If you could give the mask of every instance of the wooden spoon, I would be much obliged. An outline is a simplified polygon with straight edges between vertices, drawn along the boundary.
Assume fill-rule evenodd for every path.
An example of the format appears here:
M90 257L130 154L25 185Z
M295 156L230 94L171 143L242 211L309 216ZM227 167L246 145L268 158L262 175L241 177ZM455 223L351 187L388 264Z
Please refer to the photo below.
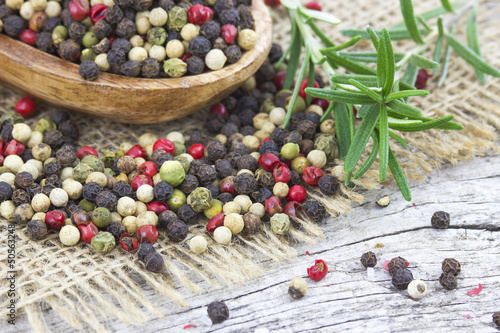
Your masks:
M265 60L272 44L272 22L269 11L262 0L253 0L252 8L258 40L257 44L252 50L245 52L239 61L220 70L197 75L178 78L155 79L133 78L101 72L97 81L85 81L78 73L78 65L63 60L57 57L40 51L33 47L0 34L0 82L55 105L97 116L108 118L118 122L131 123L156 123L182 117L208 106L226 97L235 90L247 79L254 74Z

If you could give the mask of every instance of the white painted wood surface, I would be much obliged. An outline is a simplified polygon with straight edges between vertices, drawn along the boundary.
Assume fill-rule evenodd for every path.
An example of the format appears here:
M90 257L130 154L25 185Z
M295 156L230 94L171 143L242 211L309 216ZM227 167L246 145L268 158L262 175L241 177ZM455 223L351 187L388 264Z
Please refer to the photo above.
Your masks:
M146 325L128 326L122 323L110 321L102 324L112 332L268 332L329 332L346 331L399 332L415 331L424 332L497 332L490 316L500 308L500 156L483 158L434 172L425 182L414 183L412 187L413 203L404 201L395 187L387 187L366 193L365 203L356 207L349 213L324 223L325 238L316 245L297 245L299 256L293 259L276 263L263 258L258 259L268 270L265 275L244 285L195 295L186 288L179 288L190 304L190 308L181 308L172 302L154 294L149 289L145 291L166 316L160 319L154 318ZM409 298L406 291L398 291L392 285L389 275L383 268L383 261L399 255L407 259L414 277L424 280L428 287L428 294L420 302ZM329 264L329 273L322 282L309 280L309 289L305 298L296 301L287 294L289 281L296 276L308 277L305 270L320 258ZM442 260L452 256L462 263L458 290L446 291L438 283ZM206 312L206 305L214 300L224 300L230 309L230 318L223 323L212 326ZM438 210L449 211L453 225L447 230L434 230L430 224L431 215ZM49 309L45 317L48 332L74 332L71 328ZM379 260L371 278L359 261L361 254L367 251L375 251ZM26 319L20 318L15 328L3 326L1 332L24 332L30 330ZM392 202L387 208L380 208L374 202L384 194L390 195ZM467 291L477 287L479 282L484 288L478 296L468 296ZM196 328L182 329L187 324L195 324ZM375 248L376 243L383 243L383 247ZM206 283L195 281L208 288Z

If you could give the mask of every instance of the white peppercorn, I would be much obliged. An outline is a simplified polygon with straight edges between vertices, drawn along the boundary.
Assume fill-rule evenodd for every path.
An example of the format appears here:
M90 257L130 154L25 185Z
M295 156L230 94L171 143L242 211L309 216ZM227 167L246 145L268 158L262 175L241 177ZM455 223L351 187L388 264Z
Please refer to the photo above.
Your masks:
M91 7L96 5L99 4L103 4L103 0L90 0L90 5Z
M291 280L288 291L289 295L295 299L299 299L305 296L307 291L308 286L307 282L304 278L298 277Z
M161 61L165 60L166 56L167 56L166 51L164 47L159 45L153 45L149 51L149 57L157 60L161 62Z
M185 50L184 46L182 42L176 39L169 41L166 45L166 53L169 58L180 58L184 55Z
M115 222L119 222L121 223L123 218L122 217L118 212L111 212L111 223Z
M47 4L47 0L30 0L33 6L33 9L36 11L42 11L46 8Z
M83 185L79 182L72 179L68 179L64 181L63 182L63 189L71 200L75 200L79 199L82 195L83 189Z
M226 136L222 134L219 134L215 136L215 139L219 141L220 142L225 145L227 142L228 141L227 136Z
M20 9L23 3L23 0L6 0L5 3L5 5L11 9L16 11Z
M61 181L64 181L68 179L73 179L73 168L71 167L66 167L61 170L61 173L60 177Z
M189 245L190 249L193 253L199 254L203 253L207 250L208 244L206 238L203 236L199 235L194 237L189 241Z
M175 141L179 142L183 144L185 143L185 139L183 134L181 132L175 131L171 131L173 132L169 132L166 136L166 140L167 139L173 142L174 141Z
M28 172L32 175L33 179L37 179L39 175L39 172L37 167L32 163L27 163L23 164L19 169L19 173L24 171Z
M324 113L323 108L316 104L311 104L310 106L306 108L305 113L307 114L309 112L314 112L318 114L319 116L323 116Z
M138 188L136 192L137 198L138 199L143 202L148 203L152 201L153 201L154 197L153 188L152 186L147 184L143 184Z
M40 143L32 148L32 154L34 158L35 159L40 161L43 162L49 158L51 157L52 151L51 147L49 145L42 143Z
M0 18L0 34L3 30L3 22Z
M232 237L232 233L230 229L224 226L221 226L216 228L213 234L214 240L218 243L224 245L228 245L231 243Z
M287 183L282 182L278 182L274 185L273 190L273 194L279 198L282 199L286 198L289 192L289 187L287 184Z
M153 45L154 44L148 43L150 42L145 42L143 46L144 49L148 52L150 51Z
M146 211L138 215L136 221L137 227L140 227L144 225L152 225L156 226L158 222L158 218L156 214L154 212L150 211Z
M42 133L39 131L32 131L31 134L30 138L27 143L27 147L32 148L39 144L43 142L43 133Z
M14 211L16 206L12 200L5 200L7 201L3 201L0 205L0 214L3 218L7 219L11 219L14 215Z
M159 7L152 9L149 14L149 20L152 26L159 27L160 27L166 24L168 19L168 14L163 8Z
M22 4L19 10L19 12L20 16L27 21L29 21L34 14L35 11L34 10L32 4L28 1L23 3Z
M205 62L206 66L212 70L218 70L223 68L227 60L227 58L223 51L219 49L213 49L208 52L208 53L205 58Z
M60 188L54 188L50 193L49 197L52 204L57 207L63 207L67 205L69 198L67 192Z
M146 16L138 16L135 21L137 32L138 34L142 35L147 34L147 33L151 28L151 24L148 17Z
M9 184L13 188L15 188L14 184L15 176L13 173L7 172L0 175L0 182L5 182Z
M322 168L326 165L327 161L327 159L326 155L324 151L315 149L310 152L307 156L307 160L311 163L311 165L318 168Z
M101 187L105 187L107 183L107 178L105 174L101 172L91 172L87 177L85 183L95 182L98 183Z
M245 91L249 91L256 88L257 84L257 82L255 76L252 76L246 80L240 87L241 89Z
M148 56L148 51L143 47L135 47L131 49L128 54L128 59L131 61L136 61L141 62L147 58Z
M250 170L246 169L242 169L238 171L237 175L244 174L242 173L247 173L253 176L255 174Z
M137 206L135 200L129 197L125 196L118 199L117 204L117 211L122 217L131 216L135 214Z
M44 11L48 18L49 17L58 17L61 13L62 9L60 4L56 1L48 1L47 4L47 6Z
M29 125L28 125L24 123L16 123L18 124L14 124L12 131L12 137L16 140L25 143L30 139L32 131Z
M253 121L253 126L258 130L262 129L262 127L265 123L270 121L270 115L266 113L262 112L254 116Z
M106 53L102 53L98 55L97 55L95 59L94 60L98 67L100 71L107 72L110 68L111 67L107 59L107 55Z
M72 225L66 225L61 228L61 229L59 233L60 242L67 246L71 246L75 245L79 242L80 238L80 232L78 228Z
M9 155L5 157L3 164L3 166L7 167L12 173L18 173L19 170L24 163L24 162L20 156L16 155Z
M142 47L144 46L144 42L143 38L139 35L133 35L129 40L130 43L132 47Z
M126 230L126 232L130 234L131 235L135 234L136 231L138 227L137 224L137 218L134 216L127 216L122 219L122 223L124 226Z
M109 9L109 7L113 7L115 4L114 0L103 0L103 4L107 6Z
M243 139L242 143L248 148L250 152L253 152L258 150L260 144L260 140L256 137L253 135L246 135L248 136L244 136Z
M238 195L232 200L235 202L241 207L241 214L244 214L248 212L248 210L252 204L252 202L249 196L245 195Z
M136 201L136 210L134 214L136 216L137 216L142 213L148 211L147 206L144 202L140 201Z
M257 137L260 142L261 142L265 139L270 137L270 133L266 131L261 130L257 130L253 135L253 136Z
M424 281L420 280L412 280L408 285L407 289L410 297L414 299L418 300L422 298L426 295L427 287Z
M256 215L261 218L264 217L266 212L265 209L264 205L260 203L254 203L249 207L248 211L251 213Z
M261 130L267 132L272 133L276 127L271 121L267 121L269 122L264 123Z
M257 42L257 35L255 31L250 29L242 29L238 34L238 44L241 48L245 50L249 50L253 49Z
M233 201L232 201L225 203L223 206L223 212L227 214L233 213L240 214L241 212L241 206L237 203Z
M150 145L155 143L158 139L158 136L152 133L143 133L138 139L138 144L142 147L146 147Z
M124 153L125 153L129 150L135 145L130 142L124 141L126 142L122 142L119 147L119 150L123 152Z
M255 151L256 152L251 152L250 154L254 159L258 161L261 155L259 152Z
M233 234L237 234L241 232L243 230L244 226L244 221L242 215L235 213L230 213L225 216L224 221L224 226L230 229L230 230Z
M43 212L38 212L33 215L32 220L38 220L45 221L45 216L47 215Z
M335 127L334 120L332 119L327 119L321 123L320 126L320 131L325 134L335 135L336 132Z
M31 202L32 207L35 212L46 212L48 211L50 207L51 201L48 196L42 193L39 193L34 196Z
M193 39L199 35L199 33L200 27L191 23L188 23L181 29L180 34L184 41L189 42Z

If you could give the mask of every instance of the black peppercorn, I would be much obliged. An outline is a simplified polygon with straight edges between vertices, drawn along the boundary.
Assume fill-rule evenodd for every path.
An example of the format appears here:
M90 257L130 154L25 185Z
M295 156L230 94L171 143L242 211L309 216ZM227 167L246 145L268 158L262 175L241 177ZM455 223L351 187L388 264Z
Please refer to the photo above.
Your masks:
M106 208L110 211L114 211L116 209L117 201L118 200L115 194L110 191L107 190L103 190L96 196L95 201L97 207L102 207Z
M126 230L124 226L121 222L112 222L106 227L106 231L111 233L114 237L116 242L118 243L121 236L125 233L126 233Z
M188 173L185 177L183 181L178 187L178 189L179 189L187 195L193 191L197 188L199 184L198 180L196 176Z
M112 27L109 23L104 20L100 20L94 24L94 33L98 39L102 39L108 37L113 32L113 28ZM111 7L112 8L116 6Z
M52 35L50 32L40 32L35 39L35 44L37 48L41 51L48 53L54 53L56 49L53 42Z
M318 223L322 221L324 218L326 214L326 210L324 206L319 202L318 201L313 199L309 199L302 205L302 209L303 211L309 218Z
M21 189L16 189L13 193L11 198L15 205L16 206L18 206L22 204L28 204L31 202L31 198L29 194L25 190Z
M198 213L193 210L192 206L188 204L184 204L178 209L177 214L178 218L187 224L194 224L197 220Z
M165 202L166 200L170 198L173 192L173 187L168 183L164 181L160 181L154 186L153 191L154 196L157 200Z
M209 40L212 40L219 36L220 30L221 28L219 23L213 20L209 21L207 21L201 25L199 33L203 36Z
M451 273L442 273L439 279L440 284L446 289L448 290L452 290L456 288L457 288L458 284L457 280L457 276Z
M377 259L375 253L374 253L370 251L368 252L367 252L362 255L360 260L364 267L368 268L369 267L374 267L377 263Z
M314 149L314 143L312 140L306 139L304 141L303 139L300 145L300 152L306 156Z
M226 9L230 9L236 6L236 1L234 0L217 0L217 2L215 4L214 8L216 12L221 12Z
M204 155L211 161L216 161L220 160L225 156L227 152L226 148L221 142L217 140L214 140L210 142L205 146ZM217 170L217 165L216 168Z
M137 11L138 12L146 11L148 9L152 6L153 2L153 0L133 0L131 7Z
M41 193L41 188L39 184L35 183L34 183L29 187L28 186L27 191L31 198L33 199L33 197L37 194ZM1 194L1 190L0 188L0 192ZM0 201L2 201L1 199L0 197Z
M259 152L262 156L262 154L269 153L273 151L280 151L280 147L279 146L275 141L271 140L267 141L264 141L259 148Z
M281 46L279 44L273 43L269 54L269 60L271 63L275 63L276 62L281 58L283 54Z
M60 18L64 26L68 29L71 24L71 23L75 22L69 9L70 8L66 8L61 11Z
M62 123L67 120L69 120L69 115L67 112L60 110L56 110L50 114L50 119L58 126Z
M320 179L318 183L320 189L323 194L327 195L331 195L335 194L338 190L340 185L339 184L338 180L334 176L330 175L327 174L320 178Z
M61 22L60 18L56 17L48 17L44 22L42 27L42 31L45 32L53 32L54 29L61 24Z
M19 189L25 189L32 185L33 183L33 177L30 173L26 171L21 171L23 172L18 172L15 177L14 182L15 187Z
M250 174L246 172L236 176L234 179L234 187L235 191L239 194L249 195L254 191L257 189L257 182L253 175Z
M268 81L272 81L276 74L276 72L273 65L269 62L265 61L258 70L256 74L256 77L258 81L263 82Z
M108 23L112 25L116 25L124 18L124 14L120 6L112 6L107 9L104 15L105 19Z
M43 140L43 142L47 144L53 149L57 149L62 145L63 141L63 134L59 131L55 129L50 129L44 133Z
M151 272L157 273L161 271L163 269L164 263L163 258L160 254L156 253L150 253L145 257L144 262L147 270Z
M253 123L253 118L255 117L255 113L251 110L249 109L245 109L245 110L238 112L238 116L243 126L251 126Z
M205 67L205 63L200 57L196 56L192 56L186 60L187 68L187 72L190 74L195 75L203 73Z
M394 257L396 258L392 258L388 264L389 273L390 275L394 275L396 271L402 269L406 269L407 267L407 260L401 257Z
M113 42L112 47L112 49L121 49L125 51L127 54L132 48L132 46L129 40L124 38L118 38Z
M181 220L177 220L170 222L167 226L167 235L170 240L174 242L180 242L186 238L188 232L188 228L186 224Z
M221 323L222 322L228 319L229 315L229 310L225 303L218 301L216 301L209 304L207 310L208 315L210 318L213 324Z
M219 20L221 25L231 24L237 27L239 24L240 17L239 12L237 9L226 9L219 13Z
M272 173L264 170L260 170L256 173L257 181L258 185L268 189L272 189L276 183L274 176Z
M161 227L166 228L170 222L174 221L179 219L176 213L170 210L166 210L166 211L161 212L158 217L158 223L159 227Z
M57 160L54 160L50 162L45 164L43 170L43 172L45 176L49 176L55 174L55 175L59 175L61 171L61 167Z
M94 61L90 60L81 63L79 67L79 73L82 77L83 78L88 81L93 81L97 79L99 75L99 69L97 65Z
M156 78L159 76L160 70L160 64L158 60L151 58L146 58L142 63L141 71L141 75L144 77L149 78Z
M320 120L321 116L317 113L312 111L310 111L306 113L306 119L310 121L315 124L316 124L316 126L320 124Z
M258 203L265 204L265 200L269 199L273 194L269 189L265 188L260 188L257 190L252 192L250 195L254 202Z
M303 139L313 139L316 133L317 125L312 122L312 121L306 119L302 121L297 125L297 131L302 135Z
M47 227L44 221L40 220L32 220L28 222L27 227L27 234L30 239L34 240L38 240L42 239L47 235L48 231L47 232Z
M450 214L446 212L442 211L437 211L432 215L431 222L432 226L437 229L446 229L449 227L450 223Z
M70 38L78 42L79 43L81 42L86 32L86 29L84 24L80 22L72 22L68 29L68 34Z
M213 49L219 49L223 51L224 52L227 48L228 46L225 40L221 37L217 37L213 42L213 46L212 44Z
M199 130L195 130L191 133L189 141L191 145L192 144L200 143L205 145L207 140L207 136Z
M126 17L125 16L118 24L116 28L115 33L120 37L129 39L130 38L135 35L137 31L135 23L130 19Z
M62 185L62 183L60 179L57 174L53 174L46 178L45 184L48 185L52 185L55 187L61 187Z
M218 174L219 178L221 178L222 179L232 175L233 169L230 162L224 159L220 159L215 162L215 168Z
M261 218L258 216L252 213L247 213L243 216L244 224L244 229L243 231L248 234L252 234L257 232L260 226L261 222Z
M69 146L67 145L57 150L56 154L56 158L59 163L62 167L68 167L73 166L77 158L76 155L75 149L73 146Z
M122 8L126 8L131 7L134 1L132 0L115 0L114 3L120 7Z
M137 251L138 259L144 262L145 259L147 255L148 255L151 253L155 253L155 249L154 249L153 245L152 245L148 243L141 243Z
M407 288L409 283L414 279L412 274L411 271L405 268L404 268L397 270L392 277L392 282L395 287L400 290L403 290Z
M288 183L290 187L294 185L300 185L301 181L301 177L297 171L291 170L291 178L289 182Z
M131 185L126 182L122 180L120 180L113 185L113 189L112 190L115 195L119 198L127 196L131 196L131 195L133 192Z
M220 192L218 186L217 186L213 184L209 184L205 186L205 187L210 190L212 197L212 198L216 198L219 194Z
M492 315L492 317L493 323L498 327L500 327L500 312L497 312Z
M92 46L92 48L97 54L106 53L110 50L111 44L109 39L107 38L103 38L99 43Z
M0 139L5 142L12 140L12 137L13 123L10 119L3 122L2 123L1 129L0 132Z
M228 137L236 133L238 133L239 130L238 125L231 122L228 122L221 128L220 133Z
M302 140L302 135L296 130L292 130L283 140L283 144L290 143L295 143L299 145L301 144Z
M14 14L12 10L7 5L3 4L1 4L0 7L0 20L2 20L7 17Z
M3 23L3 30L9 37L16 38L24 31L26 26L26 22L19 16L15 15L11 15L7 16L2 19Z
M237 109L240 113L241 112L245 110L250 110L256 114L259 110L259 104L255 97L249 96L242 96L238 101L237 105Z
M233 64L240 60L242 53L240 46L236 45L232 45L228 47L224 50L225 57L226 56L227 57L227 61L229 64Z
M246 155L242 155L237 164L239 169L247 169L253 172L257 169L258 165L258 164L257 160L251 155L247 154Z
M190 41L188 48L189 52L198 57L203 57L207 55L211 48L211 44L209 40L206 38L202 36L196 36L195 38Z
M120 65L126 61L126 52L122 49L111 49L107 54L107 60L110 65Z
M96 199L99 194L99 193L103 191L103 189L98 183L94 182L89 182L83 185L82 194L83 198L91 202L95 202Z
M67 61L75 61L79 59L81 50L80 46L77 42L72 39L67 39L60 43L58 49L58 53L60 57Z
M55 186L51 184L46 184L48 185L44 185L41 189L41 193L47 195L45 196L50 196L51 191L55 188L56 188Z
M159 7L163 8L167 12L174 7L175 7L175 3L174 0L160 0L159 3Z
M461 272L461 265L459 261L455 259L451 258L446 258L442 263L442 271L447 274L452 274L456 276Z
M234 198L233 197L230 193L226 192L222 192L224 193L220 193L216 198L218 200L224 205L225 203L233 201Z
M276 127L273 131L270 136L271 139L279 145L283 145L285 139L289 134L289 132L287 130L280 127Z
M126 76L131 77L137 77L140 75L142 67L140 62L136 61L127 61L121 65L120 68L121 73Z
M238 9L240 14L239 29L254 29L254 25L255 21L254 19L250 8L251 4L239 4Z
M222 116L218 115L216 115L208 118L205 122L204 127L209 131L213 133L218 133L224 125L225 121Z
M257 130L252 126L245 126L240 129L240 133L245 136L250 135L254 135Z
M198 178L199 182L202 186L210 184L214 182L217 178L217 172L215 168L210 165L205 164L200 166L197 173L196 174L197 179Z

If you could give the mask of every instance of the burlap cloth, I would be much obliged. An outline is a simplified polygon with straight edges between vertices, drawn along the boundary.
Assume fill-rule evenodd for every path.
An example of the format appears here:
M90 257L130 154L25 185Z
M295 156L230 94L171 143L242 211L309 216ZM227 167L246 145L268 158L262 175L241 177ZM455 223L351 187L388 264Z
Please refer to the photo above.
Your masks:
M220 246L211 241L208 253L196 257L191 254L186 243L171 245L162 236L155 248L164 256L168 275L152 274L146 271L135 255L126 253L118 247L106 255L93 252L88 243L66 248L59 241L57 233L51 233L44 241L30 241L25 234L25 226L17 226L16 291L17 317L27 317L34 331L47 331L44 315L48 311L54 311L74 328L106 332L104 322L117 319L127 323L142 324L155 317L162 317L165 309L160 309L144 296L143 289L147 287L169 298L181 306L188 306L177 286L184 285L196 293L203 293L203 288L191 281L201 278L215 288L242 283L264 272L254 259L256 255L278 260L296 255L293 245L298 241L313 243L322 237L321 227L308 221L300 221L291 231L288 237L276 237L266 225L262 232L250 238L237 237L231 246ZM465 126L464 131L436 131L402 134L410 146L406 149L392 145L413 183L445 163L454 163L473 159L475 155L494 154L499 152L498 133L500 126L500 80L490 78L485 86L479 84L471 67L453 54L447 80L442 88L436 88L437 76L430 80L428 88L432 93L426 98L412 98L412 104L422 109L426 116L435 117L453 114L456 120ZM173 129L187 133L201 127L207 115L206 111L201 111L193 116L168 123L149 125L126 125L73 113L72 118L80 128L80 143L94 146L101 153L108 149L116 150L123 140L135 143L141 134L148 132L163 136ZM335 42L345 41L339 30L350 27L363 28L368 24L376 28L386 27L401 20L398 0L363 0L335 1L319 0L324 9L343 20L342 25L333 27L322 25ZM478 13L480 41L486 61L500 68L500 1L482 1ZM343 187L344 195L325 202L333 216L346 211L354 200L362 201L359 191L377 186L377 171L371 171L359 182L353 191ZM282 9L275 13L275 40L285 46L290 38L289 24ZM3 280L7 267L7 220L0 223L0 266ZM0 86L0 111L5 112L13 110L15 103L22 95ZM6 325L9 286L6 282L0 284L0 326ZM420 0L415 2L417 13L441 5L438 0ZM40 103L40 115L30 120L30 124L53 110L51 106ZM396 50L407 50L415 45L410 42L396 43ZM192 226L190 236L203 233L203 226ZM457 31L463 41L465 25L463 17ZM342 178L342 166L337 166L333 171ZM367 42L360 46L370 47Z

